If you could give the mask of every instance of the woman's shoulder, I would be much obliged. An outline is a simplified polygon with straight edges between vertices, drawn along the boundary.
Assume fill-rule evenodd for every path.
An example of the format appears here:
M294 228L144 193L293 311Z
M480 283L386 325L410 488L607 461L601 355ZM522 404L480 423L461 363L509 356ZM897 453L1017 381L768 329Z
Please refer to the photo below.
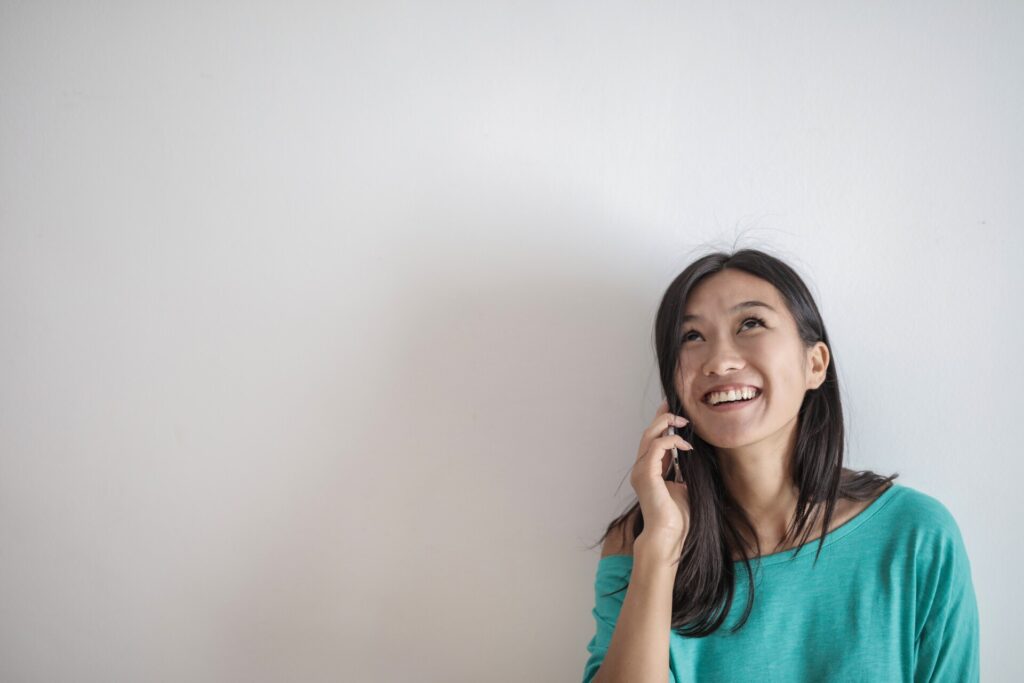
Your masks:
M894 484L891 499L881 512L880 521L893 531L893 539L903 539L901 543L914 550L914 554L923 559L940 555L962 554L966 552L963 536L956 519L948 507L936 497L910 486Z
M898 517L902 524L920 529L943 530L948 531L957 529L957 523L949 508L937 498L911 486L893 482L892 500L885 511L891 516Z
M639 506L627 516L609 529L603 543L601 558L612 556L632 556L634 540L633 531L636 517L639 512Z

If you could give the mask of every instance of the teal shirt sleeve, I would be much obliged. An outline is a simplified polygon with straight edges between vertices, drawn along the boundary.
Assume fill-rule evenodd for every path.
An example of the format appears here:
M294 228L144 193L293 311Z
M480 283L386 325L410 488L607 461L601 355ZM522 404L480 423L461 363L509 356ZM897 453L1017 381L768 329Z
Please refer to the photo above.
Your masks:
M968 556L960 531L953 517L945 507L937 505L934 513L940 523L921 542L926 545L919 554L919 574L923 585L918 597L918 612L919 616L914 675L915 683L969 683L980 681L979 616Z

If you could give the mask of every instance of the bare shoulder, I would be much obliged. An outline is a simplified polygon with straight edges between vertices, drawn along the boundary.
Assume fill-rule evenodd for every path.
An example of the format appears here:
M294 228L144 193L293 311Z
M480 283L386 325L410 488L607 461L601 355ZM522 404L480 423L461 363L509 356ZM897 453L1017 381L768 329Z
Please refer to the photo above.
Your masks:
M634 539L632 531L639 508L638 508L621 522L610 530L604 541L601 557L606 557L612 555L633 555L633 547Z

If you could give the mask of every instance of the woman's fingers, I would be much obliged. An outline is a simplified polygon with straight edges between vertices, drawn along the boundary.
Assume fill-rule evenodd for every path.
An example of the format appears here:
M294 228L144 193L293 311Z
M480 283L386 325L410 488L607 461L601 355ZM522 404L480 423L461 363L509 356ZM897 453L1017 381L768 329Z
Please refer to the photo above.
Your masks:
M641 470L653 475L658 475L659 479L664 479L667 472L666 467L671 467L672 457L671 449L675 448L681 450L692 450L692 445L687 442L680 436L676 434L670 434L652 440L647 450L638 460Z
M654 440L666 434L666 431L671 427L680 428L689 423L685 418L667 413L660 410L653 423L644 431L641 441L641 446L638 452L637 460L649 451ZM688 447L692 447L688 442L682 441Z

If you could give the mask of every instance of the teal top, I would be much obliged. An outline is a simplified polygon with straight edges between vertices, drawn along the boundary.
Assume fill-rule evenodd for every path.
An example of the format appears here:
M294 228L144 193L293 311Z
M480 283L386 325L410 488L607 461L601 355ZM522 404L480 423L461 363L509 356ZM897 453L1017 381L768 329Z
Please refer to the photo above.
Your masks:
M736 594L723 626L707 637L692 638L670 631L669 683L767 681L791 683L805 681L935 681L963 683L979 681L979 633L978 612L967 553L958 527L951 513L937 500L910 487L894 483L866 508L827 535L816 566L813 561L819 540L750 562L755 582L754 602L748 621L735 635L728 632L742 617L749 591L743 562L736 562ZM597 631L586 648L590 654L584 669L583 683L589 683L604 660L626 591L604 597L628 583L634 561L631 555L613 555L600 558L596 572L594 617Z

